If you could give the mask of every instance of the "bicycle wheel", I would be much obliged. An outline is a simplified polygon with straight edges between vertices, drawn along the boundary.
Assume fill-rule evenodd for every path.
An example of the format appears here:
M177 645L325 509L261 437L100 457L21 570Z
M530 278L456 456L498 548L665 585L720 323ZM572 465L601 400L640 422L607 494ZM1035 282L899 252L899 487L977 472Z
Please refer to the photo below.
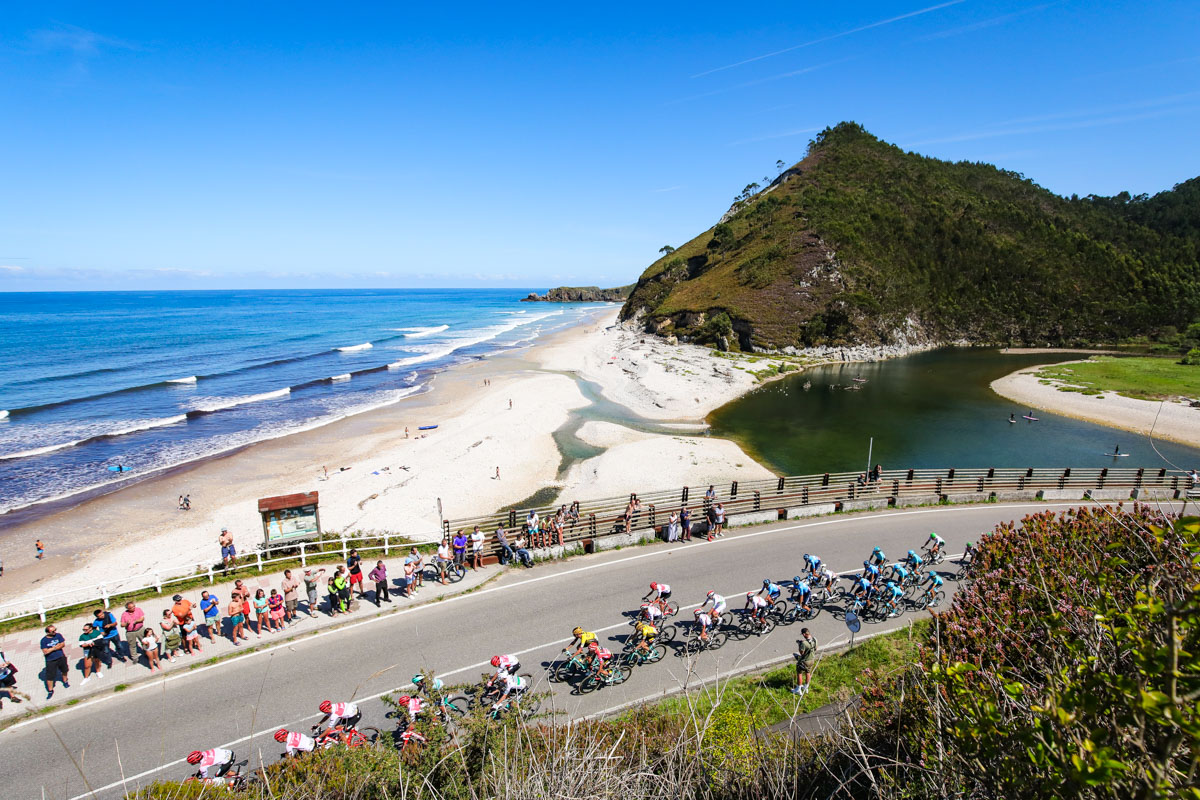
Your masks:
M517 709L522 719L527 721L534 717L540 710L541 706L541 700L536 697L520 698L517 704Z
M447 569L447 577L451 583L456 583L462 580L466 573L465 566L454 564Z
M944 601L945 597L945 592L940 590L935 593L933 600L929 604L928 602L928 607L932 607L936 608Z
M663 611L666 616L673 616L677 615L679 610L678 603L668 600L663 603Z
M644 660L648 663L656 663L664 657L666 652L666 646L659 644L652 644Z
M784 599L780 598L773 603L768 612L768 617L774 617L776 621L781 621L788 613L792 606Z
M611 669L612 674L610 679L611 685L619 685L627 680L632 671L628 668L620 665L614 665Z
M664 643L674 641L678 633L676 626L671 624L663 626L659 631L656 640Z
M721 625L727 628L733 627L735 620L732 611L727 610L719 616L719 621Z
M471 703L470 699L467 695L459 693L446 698L443 707L448 720L454 723L465 718L469 711Z
M718 649L727 642L728 636L725 632L720 631L716 631L710 634L710 639L709 648L714 650Z
M364 744L368 745L372 745L379 740L381 733L379 729L371 726L366 726L357 729L357 732L361 734L365 740Z
M590 673L580 681L576 688L580 694L585 694L594 690L598 687L599 683L595 673Z
M756 632L755 623L750 617L745 617L737 627L735 635L739 640L743 640L747 638L751 635Z
M567 658L557 661L550 671L550 677L552 681L559 682L568 682L574 674L576 670L576 661L572 658Z

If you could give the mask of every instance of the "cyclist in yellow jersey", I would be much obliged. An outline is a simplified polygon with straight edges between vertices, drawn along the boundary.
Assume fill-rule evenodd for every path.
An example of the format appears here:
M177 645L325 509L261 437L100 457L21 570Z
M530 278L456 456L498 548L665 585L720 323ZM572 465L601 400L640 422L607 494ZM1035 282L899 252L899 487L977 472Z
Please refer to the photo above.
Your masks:
M638 642L635 648L638 653L646 654L658 633L657 629L652 625L644 621L637 624L635 631L639 638Z
M567 647L575 646L574 655L578 656L582 654L588 645L598 641L596 633L584 631L581 627L577 626L572 631L574 638Z

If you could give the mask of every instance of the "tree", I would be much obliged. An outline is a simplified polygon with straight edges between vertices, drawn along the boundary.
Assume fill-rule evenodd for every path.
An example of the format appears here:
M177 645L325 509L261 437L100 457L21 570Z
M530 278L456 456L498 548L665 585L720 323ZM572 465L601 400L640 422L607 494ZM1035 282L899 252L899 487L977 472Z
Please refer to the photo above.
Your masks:
M675 251L675 248L669 245L665 245L660 248L658 252L665 255L669 255Z
M775 165L778 173L782 173L786 165L783 160L777 160Z

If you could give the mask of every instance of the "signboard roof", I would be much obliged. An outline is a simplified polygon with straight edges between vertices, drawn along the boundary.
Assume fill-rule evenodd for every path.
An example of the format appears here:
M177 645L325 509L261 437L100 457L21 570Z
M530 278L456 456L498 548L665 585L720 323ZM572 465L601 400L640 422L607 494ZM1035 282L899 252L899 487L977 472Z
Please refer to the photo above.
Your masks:
M258 509L260 513L309 505L316 505L318 501L318 492L314 491L306 493L300 493L258 499Z

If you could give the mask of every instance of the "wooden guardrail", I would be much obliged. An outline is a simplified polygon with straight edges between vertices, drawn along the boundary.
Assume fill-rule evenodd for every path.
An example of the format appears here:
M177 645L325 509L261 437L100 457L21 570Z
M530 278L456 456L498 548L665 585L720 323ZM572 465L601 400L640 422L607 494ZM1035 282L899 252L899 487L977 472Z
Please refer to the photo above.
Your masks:
M720 502L727 518L753 514L763 517L775 513L782 520L789 509L798 512L806 507L833 505L832 511L842 510L848 505L909 505L923 500L930 503L977 498L982 502L1009 493L1062 492L1061 498L1082 498L1086 492L1129 498L1133 491L1152 489L1178 496L1196 487L1186 473L1160 468L1027 468L929 469L885 470L864 482L861 473L831 473L685 487L526 509L514 509L481 516L443 520L443 533L449 536L461 529L469 532L476 526L489 534L501 526L513 536L522 530L531 509L542 520L554 517L563 506L570 510L561 534L552 540L544 533L533 536L530 547L570 543L626 532L625 513L631 503L636 503L629 530L666 526L670 513L688 507L694 525L703 521L711 503Z

